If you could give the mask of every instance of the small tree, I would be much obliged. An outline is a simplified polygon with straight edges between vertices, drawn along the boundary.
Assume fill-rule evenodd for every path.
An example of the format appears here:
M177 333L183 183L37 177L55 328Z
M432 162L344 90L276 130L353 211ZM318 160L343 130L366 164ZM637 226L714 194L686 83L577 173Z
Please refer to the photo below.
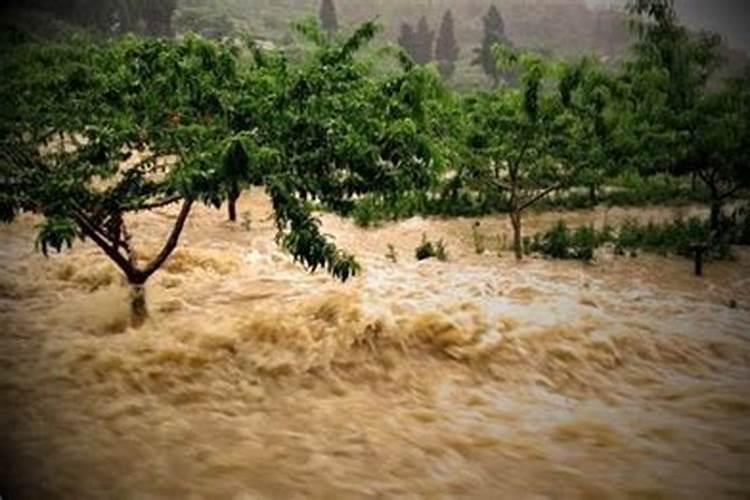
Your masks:
M319 15L323 29L330 34L335 34L338 30L338 23L336 10L334 0L322 0Z
M510 74L504 74L497 65L497 62L493 53L493 47L497 44L502 44L506 46L511 46L511 43L505 33L505 23L499 11L495 5L492 5L483 19L484 32L480 48L475 49L476 58L472 61L472 65L479 65L487 76L491 78L495 87L505 78L509 78Z
M191 37L179 43L130 39L90 46L80 41L70 45L16 47L13 55L4 60L4 83L1 94L5 103L0 130L0 165L3 179L10 180L14 191L5 193L0 201L2 219L9 222L20 209L42 215L37 244L46 255L50 247L60 251L64 245L71 246L76 238L90 239L121 269L132 289L132 310L134 323L141 323L147 314L143 285L164 263L176 247L192 207L197 200L220 204L219 177L212 164L220 162L224 134L213 118L222 111L220 94L236 78L234 57L229 49L222 49ZM127 226L127 215L173 204L181 205L163 248L151 259L135 250L134 237Z
M415 56L414 60L419 64L427 64L433 60L433 44L435 36L435 32L431 29L425 16L422 16L418 23L415 35Z
M508 211L513 231L513 248L518 261L523 258L522 231L522 216L526 210L553 192L571 184L580 168L578 164L569 158L573 117L563 106L560 89L543 80L554 75L553 67L534 54L517 54L497 45L495 51L500 67L520 66L522 77L522 89L501 88L491 93L479 94L468 103L474 129L469 138L469 145L478 159L473 174L481 188L502 193L507 196Z
M443 78L447 79L451 77L455 70L455 64L458 59L459 53L459 48L455 36L454 22L451 10L447 10L444 15L441 23L435 49L435 56L439 64L439 68Z

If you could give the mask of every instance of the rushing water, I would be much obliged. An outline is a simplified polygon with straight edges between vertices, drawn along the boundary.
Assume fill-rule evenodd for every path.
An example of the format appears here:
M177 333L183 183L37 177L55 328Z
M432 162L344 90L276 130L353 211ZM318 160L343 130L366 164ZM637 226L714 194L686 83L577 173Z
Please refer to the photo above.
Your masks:
M487 253L475 255L470 219L437 221L414 219L366 232L332 216L323 216L326 231L359 256L366 273L343 286L323 274L307 275L275 248L267 200L257 191L240 202L250 227L225 223L223 213L201 208L193 214L178 251L147 286L152 319L139 330L128 329L127 292L116 269L89 243L49 260L33 252L34 219L27 216L0 230L0 446L0 494L8 498L114 499L189 498L245 499L264 498L749 498L750 486L750 252L738 248L736 262L709 264L704 279L692 278L690 261L643 255L637 258L602 255L595 265L530 259L517 265L506 250L500 257L495 250L509 228L504 217L484 218L480 229L487 237ZM129 222L145 254L155 252L174 214L167 209ZM633 214L644 220L674 217L674 209L564 213L570 223L614 224ZM423 233L446 240L450 261L415 262L413 252ZM550 226L561 214L530 216L527 232ZM390 243L396 248L398 263L384 258Z

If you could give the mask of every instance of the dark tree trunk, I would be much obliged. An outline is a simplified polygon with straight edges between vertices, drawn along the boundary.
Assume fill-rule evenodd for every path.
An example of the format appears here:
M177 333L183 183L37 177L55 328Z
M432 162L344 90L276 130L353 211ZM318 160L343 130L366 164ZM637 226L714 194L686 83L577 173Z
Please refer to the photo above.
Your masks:
M591 206L594 207L598 205L598 200L597 185L593 183L589 185L589 201Z
M523 260L522 224L520 212L511 212L510 217L513 230L513 247L515 256L518 261Z
M237 218L237 214L236 205L240 195L239 188L237 184L233 183L229 190L228 199L228 217L231 222L236 222Z
M148 317L148 312L146 300L145 288L145 284L135 284L131 283L130 299L131 317L131 323L133 327L141 327Z
M713 243L718 243L721 239L723 235L722 232L722 223L721 219L723 208L723 202L716 189L712 188L712 197L710 209L710 230Z
M130 304L131 308L131 319L133 326L141 326L148 316L144 286L147 281L166 261L176 247L194 201L186 198L175 221L174 226L164 246L158 255L143 268L137 267L137 260L130 241L130 236L122 223L119 227L125 237L121 240L107 235L106 231L96 225L89 216L81 212L75 214L79 227L84 235L94 241L121 270L125 275L131 288ZM120 252L125 249L125 256Z

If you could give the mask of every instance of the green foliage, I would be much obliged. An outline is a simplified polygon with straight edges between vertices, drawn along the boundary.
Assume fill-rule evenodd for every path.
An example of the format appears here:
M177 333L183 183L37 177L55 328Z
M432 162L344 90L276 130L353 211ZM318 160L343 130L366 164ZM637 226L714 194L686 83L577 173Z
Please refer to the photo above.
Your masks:
M371 64L355 57L377 32L376 26L367 22L346 39L336 40L323 36L309 23L299 29L315 46L303 62L294 65L282 53L262 51L251 45L249 60L234 46L209 42L192 35L178 41L127 38L94 45L83 42L45 46L27 45L13 49L1 62L5 78L1 84L0 137L0 178L15 188L3 191L0 203L4 220L10 220L21 210L33 211L46 217L39 234L40 249L60 249L80 234L95 241L133 282L142 283L163 263L175 246L194 199L217 207L248 184L263 184L271 195L278 229L278 242L310 271L322 268L344 281L360 270L352 256L339 250L322 231L305 200L313 196L329 209L350 206L354 197L372 192L392 200L399 190L424 189L440 171L442 146L436 133L443 124L430 101L441 96L438 79L424 70L409 65L377 77ZM182 201L183 207L163 251L144 269L134 267L124 214ZM135 164L123 170L125 160Z
M564 221L559 221L552 229L541 235L535 235L531 250L556 259L572 259L586 261L591 261L594 257L594 251L603 241L592 226L581 226L571 233Z
M48 257L48 251L50 247L60 252L64 246L71 248L74 240L78 237L78 233L74 223L71 219L55 216L47 219L37 227L39 231L35 245L37 249L41 249L44 255Z
M610 225L597 230L592 226L581 226L572 232L563 221L559 221L553 228L546 232L534 235L529 246L530 251L538 252L551 258L589 261L594 258L596 249L608 243L613 245L616 254L623 255L629 252L634 255L639 250L653 252L664 255L671 254L692 258L693 254L692 245L701 244L707 245L709 249L709 256L716 259L724 259L730 256L729 243L741 244L742 227L737 225L734 240L712 245L708 223L697 218L691 218L687 220L679 219L670 222L642 224L635 220L627 220L616 232Z
M440 261L447 261L448 258L446 249L442 239L436 242L428 241L426 234L423 234L422 241L415 250L415 255L417 260L424 260L432 258L436 258Z
M688 257L692 256L691 245L698 244L710 244L709 229L706 223L696 218L691 218L686 221L679 219L674 221L661 224L650 222L644 225L632 220L626 222L620 229L619 234L615 242L617 248L623 250L632 250L639 249L663 253L669 252ZM727 248L715 248L713 252L715 256L726 257Z

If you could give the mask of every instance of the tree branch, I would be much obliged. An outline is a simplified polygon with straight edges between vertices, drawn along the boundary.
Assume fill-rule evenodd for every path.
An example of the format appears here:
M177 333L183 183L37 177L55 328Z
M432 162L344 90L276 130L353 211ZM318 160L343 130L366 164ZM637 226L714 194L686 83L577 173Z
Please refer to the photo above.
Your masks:
M175 203L183 199L183 195L176 195L161 200L155 201L151 203L139 205L127 205L122 207L122 210L127 212L134 211L138 211L151 210L164 207Z
M94 241L105 253L126 275L130 279L133 275L135 270L128 260L120 254L116 247L111 244L107 239L102 236L96 228L86 216L77 210L74 213L74 217L83 233Z
M561 184L557 184L544 190L526 202L521 205L518 210L519 212L524 210L528 208L534 204L554 191L562 188L564 186Z
M181 209L171 233L161 252L156 257L144 270L139 273L144 281L160 268L167 259L176 246L192 206L193 200L189 198L185 198L182 205Z

